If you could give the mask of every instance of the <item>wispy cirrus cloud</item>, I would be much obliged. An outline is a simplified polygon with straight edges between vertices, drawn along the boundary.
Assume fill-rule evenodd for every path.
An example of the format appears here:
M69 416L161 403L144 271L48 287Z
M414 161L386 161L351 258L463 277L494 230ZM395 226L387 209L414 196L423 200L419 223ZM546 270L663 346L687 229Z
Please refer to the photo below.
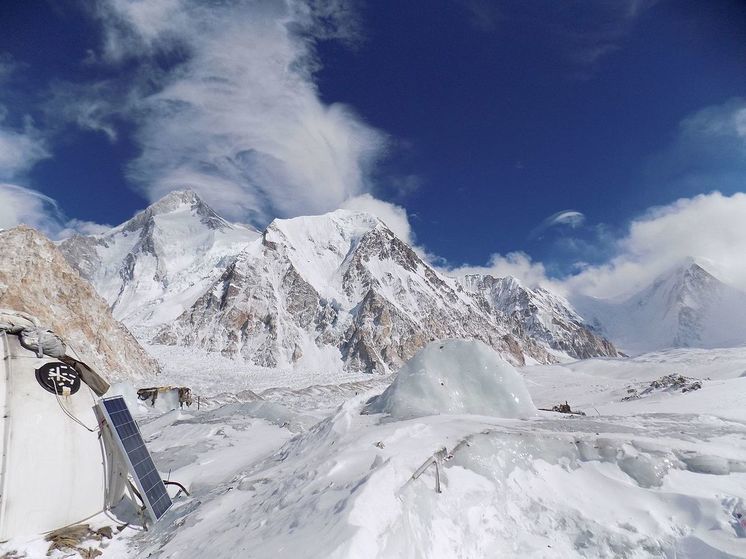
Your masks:
M676 192L696 192L704 190L714 190L733 191L746 189L746 98L737 97L720 104L702 108L681 120L672 143L649 160L646 176L648 183Z
M127 78L113 78L86 85L66 85L53 104L56 110L81 127L104 132L112 141L118 135L118 120L134 125L133 136L141 154L127 166L128 177L153 201L174 189L190 186L229 218L261 225L271 218L323 212L339 207L347 200L373 191L372 169L387 150L388 136L365 122L349 105L322 102L314 77L321 64L315 52L319 40L339 40L352 45L361 40L355 3L341 0L226 2L211 4L189 0L105 0L95 4L90 13L102 31L101 47L87 61L111 69L121 69Z
M582 226L585 221L585 215L579 211L567 209L557 212L546 218L529 233L528 239L532 240L540 238L548 230L555 227L566 227L574 229Z
M0 106L0 180L11 180L24 174L39 161L50 156L46 140L39 131L35 129L29 119L20 131L3 125L4 107Z
M11 115L8 108L4 103L3 89L0 89L0 180L10 180L21 177L37 162L50 156L47 138L35 125L30 116L25 114L17 114ZM9 54L0 52L0 87L4 87L10 82L20 66Z
M22 223L41 230L47 230L47 225L50 221L57 222L56 216L59 215L59 210L55 201L51 198L31 189L8 183L0 183L0 228L11 228Z
M109 230L111 226L78 219L68 219L54 199L36 190L15 184L5 183L0 183L0 229L10 228L19 225L26 225L34 228L44 233L52 239L61 239L76 234L97 234Z
M33 227L54 238L80 232L100 231L101 226L87 221L66 218L55 200L39 191L24 185L30 184L28 173L38 162L53 156L50 147L50 133L37 127L28 114L11 114L5 105L0 104L0 229L8 228L23 224ZM0 85L12 80L14 76L23 66L6 54L0 53Z
M501 26L508 25L525 29L528 34L540 32L555 46L551 56L559 56L568 67L572 76L583 79L592 76L603 59L620 48L640 17L656 4L659 0L599 0L592 2L577 0L558 2L547 0L528 2L517 0L506 0L499 2L484 0L456 0L474 27L485 32L500 32Z

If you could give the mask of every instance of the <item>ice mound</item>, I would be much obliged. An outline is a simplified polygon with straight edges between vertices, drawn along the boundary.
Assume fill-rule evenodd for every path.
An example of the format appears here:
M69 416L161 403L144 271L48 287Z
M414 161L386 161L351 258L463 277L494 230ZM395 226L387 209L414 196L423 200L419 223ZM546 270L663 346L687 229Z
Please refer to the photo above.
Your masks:
M524 418L536 414L536 409L520 374L483 342L467 340L444 340L430 343L406 363L399 371L396 379L386 390L366 407L365 413L387 413L395 419L404 419L441 414L466 414L487 415L508 418Z

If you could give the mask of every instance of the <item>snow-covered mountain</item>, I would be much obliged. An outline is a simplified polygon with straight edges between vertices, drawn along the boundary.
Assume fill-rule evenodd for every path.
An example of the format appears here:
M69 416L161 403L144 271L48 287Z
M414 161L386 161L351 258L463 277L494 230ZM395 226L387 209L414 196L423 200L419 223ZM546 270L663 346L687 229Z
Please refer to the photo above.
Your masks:
M95 291L68 263L54 244L40 233L24 225L12 229L0 231L0 307L26 312L37 317L44 326L50 327L67 341L85 362L109 379L139 379L156 373L159 367L156 361L148 355L129 331L113 318L107 304Z
M622 351L637 353L668 348L685 347L713 348L746 345L746 293L724 283L707 271L693 259L687 259L684 263L658 277L651 285L622 300L605 300L586 297L576 297L572 302L583 317L601 333L613 341Z
M229 223L214 212L191 190L173 192L137 214L130 220L101 235L87 236L76 235L60 243L59 248L81 275L93 283L97 290L110 304L114 316L135 330L174 319L193 303L222 272L246 244L260 236L254 229Z
M273 221L262 234L224 221L191 191L174 192L104 235L72 237L59 245L67 257L110 303L113 310L141 339L152 343L198 348L265 367L299 367L309 370L395 371L397 367L433 338L474 338L482 340L515 363L552 362L562 358L617 355L613 346L587 328L564 300L542 289L530 290L514 280L477 276L459 280L443 275L427 264L380 220L366 213L341 210L324 215Z
M339 210L326 215L273 221L259 240L248 247L202 297L177 320L165 325L155 338L155 342L199 347L231 356L239 355L258 365L270 367L339 368L385 372L395 369L433 338L479 338L515 363L556 361L560 356L617 355L612 345L596 336L578 322L566 330L560 325L540 339L532 336L529 316L519 320L497 307L498 301L463 288L460 282L435 271L378 219L368 214ZM554 339L553 335L579 338L575 341ZM526 315L536 309L527 304ZM563 317L573 312L563 309Z

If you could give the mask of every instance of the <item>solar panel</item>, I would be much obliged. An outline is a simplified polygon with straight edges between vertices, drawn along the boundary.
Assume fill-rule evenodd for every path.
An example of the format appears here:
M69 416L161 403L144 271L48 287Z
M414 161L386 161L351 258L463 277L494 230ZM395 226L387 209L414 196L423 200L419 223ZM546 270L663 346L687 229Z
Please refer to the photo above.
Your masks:
M133 418L124 400L120 395L100 400L99 406L112 429L114 437L127 461L131 473L141 494L150 515L154 522L160 519L171 506L172 502L159 473L156 468L139 431L139 427Z

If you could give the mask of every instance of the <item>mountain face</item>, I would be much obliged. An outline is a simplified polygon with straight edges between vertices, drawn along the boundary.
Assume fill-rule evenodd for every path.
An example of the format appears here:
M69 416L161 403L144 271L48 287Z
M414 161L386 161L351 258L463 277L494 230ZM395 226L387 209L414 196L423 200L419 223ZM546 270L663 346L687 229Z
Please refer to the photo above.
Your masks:
M86 236L76 235L60 243L59 247L66 258L84 277L90 281L109 304L115 317L135 330L159 324L177 317L201 295L245 245L260 236L255 230L231 224L219 216L193 192L188 190L171 193L123 224L102 235Z
M552 323L552 312L562 306L561 300L542 291L535 293L521 287L525 302L518 293L513 300L523 303L522 313L513 308L508 314L500 306L505 302L477 289L465 289L463 283L438 273L387 228L383 222L367 214L340 210L326 215L273 221L260 239L246 248L195 304L175 321L163 326L154 339L156 343L193 345L229 356L239 356L258 365L269 367L301 366L307 368L343 367L354 370L385 372L394 370L432 339L453 338L479 338L514 363L554 361L563 356L616 355L614 347L588 330L574 313L565 307ZM541 301L545 324L541 339L533 336L538 331L529 315L537 310L533 300ZM499 281L484 275L481 282Z
M12 229L0 231L0 307L26 312L38 318L43 326L49 327L63 338L84 361L108 379L138 379L158 371L160 367L145 351L129 331L113 318L107 303L95 292L94 288L71 267L54 244L40 233L24 225Z
M722 282L691 259L660 276L646 288L621 301L604 300L586 297L579 297L572 301L577 309L596 330L610 339L625 352L638 353L675 347L697 347L704 348L727 347L746 343L746 294Z
M340 210L325 215L273 221L262 234L227 223L204 204L193 192L175 192L104 235L68 239L59 247L110 303L114 312L142 339L152 343L195 347L266 367L300 367L311 370L393 371L431 340L446 338L474 338L482 340L516 364L617 354L612 345L589 330L563 300L542 289L530 290L511 278L471 277L460 281L443 275L424 262L408 245L396 237L379 219L365 213Z
M602 356L618 356L616 349L608 340L593 332L573 309L567 300L541 287L529 288L513 277L496 278L489 275L468 275L461 279L461 283L467 291L475 296L482 307L495 316L496 320L509 323L511 331L517 332L519 336L535 340L552 349L580 359Z

